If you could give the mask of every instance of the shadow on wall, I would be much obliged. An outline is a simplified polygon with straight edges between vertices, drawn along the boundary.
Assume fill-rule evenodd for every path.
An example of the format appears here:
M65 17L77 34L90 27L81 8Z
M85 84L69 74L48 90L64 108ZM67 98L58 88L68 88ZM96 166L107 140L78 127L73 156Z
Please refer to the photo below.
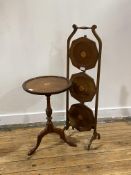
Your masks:
M126 107L127 103L127 101L129 94L127 90L126 86L123 85L121 88L120 99L120 106L125 107ZM129 117L130 115L130 113L128 109L126 108L122 109L121 110L122 117L123 116Z
M30 94L24 91L21 86L12 89L2 96L0 96L0 115L7 116L15 114L25 114L30 112L31 113L38 111L40 111L44 112L44 111L46 107L46 98L44 97L45 98L39 96ZM52 75L66 76L66 40L63 39L63 37L62 32L56 32L56 35L55 35L52 43L51 43L49 55L49 74ZM65 110L65 94L58 94L60 95L53 96L51 101L52 105L52 108L55 110ZM28 120L26 116L25 117L24 121ZM65 47L64 45L65 42Z
M0 97L0 115L4 114L8 115L12 114L23 113L29 112L30 109L34 108L32 107L36 105L36 104L40 102L40 98L38 98L34 95L26 93L22 88L23 87L20 87L13 89L7 93L3 96Z
M63 38L64 31L63 33L60 31L54 31L56 32L50 47L49 57L50 61L49 67L49 71L51 75L62 76L66 77L66 41L64 36ZM52 103L54 107L61 111L61 110L65 109L65 95L63 95L63 93L59 95L58 94L55 98L54 96L53 99ZM55 104L57 103L58 105Z
M46 97L44 96L42 96L30 94L26 92L21 88L23 87L19 87L14 89L13 89L7 93L3 96L0 97L0 123L4 120L4 124L6 121L7 120L1 119L7 116L7 119L12 116L16 116L15 119L16 120L15 122L29 123L33 122L32 121L31 115L33 118L33 114L39 115L37 116L39 117L35 120L38 120L42 118L46 117L44 113L47 105L46 102ZM64 110L65 110L65 94L60 94L51 96L51 104L53 112L55 111L55 110L60 112ZM18 119L17 121L17 117L19 117ZM21 114L22 116L22 117L20 116ZM11 118L9 119L10 121L11 119Z
M66 44L66 40L64 40L63 35L60 30L59 32L57 31L55 35L55 38L53 38L53 42L51 43L49 55L50 62L49 67L50 72L54 74L54 75L65 76L66 76L66 46L65 48Z

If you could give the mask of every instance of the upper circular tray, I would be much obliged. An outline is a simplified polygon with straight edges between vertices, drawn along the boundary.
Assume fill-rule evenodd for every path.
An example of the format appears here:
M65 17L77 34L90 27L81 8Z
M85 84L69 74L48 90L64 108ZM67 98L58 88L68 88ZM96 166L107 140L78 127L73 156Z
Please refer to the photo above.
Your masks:
M83 72L75 74L74 73L71 77L72 87L71 85L70 92L71 96L78 100L78 101L82 102L86 102L91 101L96 93L96 89L95 84L93 78L92 78L88 75Z
M86 37L81 37L77 39L72 41L72 43L70 49L70 58L73 65L79 69L81 69L82 66L83 68L84 66L85 70L90 69L95 67L98 57L98 52L95 42L91 40Z

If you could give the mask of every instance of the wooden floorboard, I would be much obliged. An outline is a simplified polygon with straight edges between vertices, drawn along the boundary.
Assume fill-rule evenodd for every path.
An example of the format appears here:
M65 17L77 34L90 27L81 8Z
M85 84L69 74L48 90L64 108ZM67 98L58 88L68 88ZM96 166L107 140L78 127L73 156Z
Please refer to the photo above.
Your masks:
M0 131L0 175L131 175L131 124L127 122L116 122L112 123L102 123L98 125L98 129L101 134L101 140L97 140L93 142L90 152L86 148L89 140L93 132L78 132L75 130L70 130L65 133L70 137L77 143L77 147L71 147L58 138L59 136L52 134L47 135L42 141L41 145L33 156L29 157L27 156L27 152L35 143L37 134L43 127L24 128L7 131Z

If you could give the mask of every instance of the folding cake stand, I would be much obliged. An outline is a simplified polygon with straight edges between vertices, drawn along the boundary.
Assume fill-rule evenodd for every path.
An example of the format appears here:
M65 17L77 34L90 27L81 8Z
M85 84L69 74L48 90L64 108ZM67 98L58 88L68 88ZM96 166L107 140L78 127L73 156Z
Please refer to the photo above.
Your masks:
M66 94L66 124L65 129L67 130L71 125L73 129L75 128L79 131L89 131L92 129L94 130L93 134L88 145L88 149L89 151L92 141L96 139L100 139L100 135L97 131L97 120L98 110L99 88L100 76L101 62L102 42L95 30L98 26L94 25L91 27L78 27L74 23L73 27L73 31L70 35L67 40L67 79L71 79L72 85L70 89ZM85 36L79 38L72 41L72 44L71 41L73 37L76 33L78 29L86 30L90 28L92 32L98 43L98 50L95 42ZM94 79L87 74L86 71L95 67L97 62L98 62L97 67L97 74L96 82L95 84ZM93 112L90 108L85 105L85 102L91 102L95 95L95 111L94 115ZM70 59L72 64L72 65L82 71L80 73L72 74L70 78ZM69 91L71 96L80 102L80 103L75 104L71 105L70 110L69 107Z

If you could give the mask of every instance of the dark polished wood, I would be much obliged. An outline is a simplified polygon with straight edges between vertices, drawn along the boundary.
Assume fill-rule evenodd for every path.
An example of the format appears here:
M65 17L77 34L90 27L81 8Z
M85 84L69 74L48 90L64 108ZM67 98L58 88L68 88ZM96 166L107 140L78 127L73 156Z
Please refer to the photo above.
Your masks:
M53 94L57 94L63 92L68 89L70 88L71 84L71 82L67 79L63 77L57 76L41 76L33 78L32 78L28 80L23 83L23 89L28 92L32 94L43 95Z
M55 133L61 136L60 137L60 138L69 145L72 146L76 146L76 144L72 142L67 140L66 135L65 137L64 129L58 128L57 128L53 125L52 118L52 110L50 100L51 95L54 94L60 93L65 91L70 88L71 84L71 82L67 80L67 79L63 77L53 76L43 76L41 77L37 77L26 81L23 85L24 90L32 94L43 95L45 95L47 100L47 106L46 110L47 120L45 128L40 132L37 138L37 142L36 144L28 153L29 156L33 154L39 146L43 137L49 133Z
M72 85L70 89L70 92L71 96L80 102L85 102L92 101L92 100L96 93L96 88L95 84L94 79L85 73L83 72L79 72L81 73L72 74L71 79L70 79L72 83Z
M95 119L93 113L93 111L88 107L83 104L77 103L79 104L73 104L70 108L68 115L70 123L71 127L72 125L73 130L74 128L78 130L79 131L91 131L89 130L94 129L95 125Z
M96 86L95 97L95 113L94 115L95 119L95 123L93 135L89 142L88 149L89 151L92 141L96 139L100 139L100 135L101 134L97 133L97 119L98 113L99 93L99 87L100 79L101 63L102 43L101 39L98 35L96 31L97 26L95 25L88 27L85 26L79 27L75 24L73 24L73 30L71 34L69 36L67 40L67 79L69 79L70 75L70 59L71 61L73 66L77 67L79 69L85 73L87 69L90 69L95 67L96 66L97 72L96 83L95 88ZM86 30L89 29L93 32L92 33L97 41L98 45L98 47L97 47L95 42L89 39L88 39L86 35L83 37L79 38L72 41L73 38L76 33L78 29ZM67 90L66 99L66 123L65 127L66 131L68 129L70 125L69 114L69 93ZM73 97L79 101L83 104L84 104L84 100L80 100L82 99L78 97L80 93L77 94L77 91L73 90L71 93L72 97ZM76 89L81 89L79 84ZM98 63L97 66L96 65L96 63Z
M75 40L73 40L70 48L70 58L73 65L78 68L78 69L85 68L85 70L89 69L94 68L98 59L98 52L95 42L91 40L85 36L83 37L81 37Z

